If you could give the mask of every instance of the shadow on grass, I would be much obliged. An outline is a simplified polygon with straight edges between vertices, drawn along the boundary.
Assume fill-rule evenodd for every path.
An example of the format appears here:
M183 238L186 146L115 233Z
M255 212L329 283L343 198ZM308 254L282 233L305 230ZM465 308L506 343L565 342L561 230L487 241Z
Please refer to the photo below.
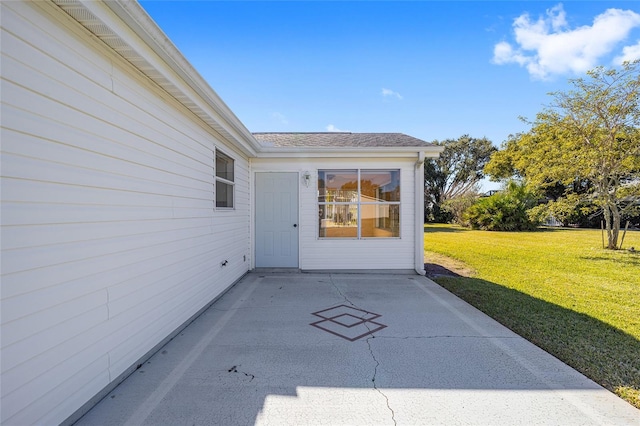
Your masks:
M450 269L436 263L425 263L424 267L426 274L430 279L434 279L442 277L459 277L463 276L459 274Z
M530 296L521 292L481 279L460 277L438 277L437 283L498 321L515 332L553 355L609 390L623 397L638 408L640 407L640 340L597 319Z
M619 264L623 266L636 267L640 266L640 254L633 254L629 253L624 255L626 257L617 257L615 258L603 256L583 256L579 258L588 261L602 261L613 262Z
M446 224L426 223L424 227L424 233L434 233L438 232L449 233L457 233L466 232L474 229L464 227L457 225ZM485 230L485 232L495 233L508 232L530 233L535 232L541 232L550 233L564 231L579 231L579 229L573 228L545 227L539 227L535 229L528 231L493 231Z
M535 229L527 231L485 231L493 233L510 232L528 233L535 232L551 233L572 231L574 232L595 231L599 231L599 229L591 228L558 227L547 226L540 226ZM473 229L467 228L457 225L432 223L425 223L424 232L434 232L454 233L470 231ZM627 231L632 233L632 230Z
M471 229L464 228L459 226L453 226L449 224L433 224L429 223L424 225L424 233L434 233L438 232L449 233L457 233L466 232Z
M575 231L579 231L579 229L577 228L563 227L540 226L537 229L537 231L549 233L558 232Z

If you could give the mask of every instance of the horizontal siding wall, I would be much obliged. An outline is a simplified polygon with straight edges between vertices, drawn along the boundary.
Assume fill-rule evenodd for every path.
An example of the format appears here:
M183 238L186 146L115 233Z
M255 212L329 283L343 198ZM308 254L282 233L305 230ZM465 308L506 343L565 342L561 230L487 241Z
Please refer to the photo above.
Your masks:
M300 268L304 270L395 269L414 270L415 244L414 219L415 215L414 201L415 197L414 168L416 159L407 158L371 159L356 158L342 159L308 159L288 158L280 159L252 159L252 172L286 171L303 173L309 171L312 177L308 189L300 178L300 207L299 211L300 237ZM401 238L377 239L318 239L317 170L322 169L401 169Z
M3 424L55 424L64 420L249 269L250 206L248 160L218 139L202 122L51 4L35 2L2 2L2 134L2 196L1 388ZM236 159L236 209L215 212L213 166L216 147Z

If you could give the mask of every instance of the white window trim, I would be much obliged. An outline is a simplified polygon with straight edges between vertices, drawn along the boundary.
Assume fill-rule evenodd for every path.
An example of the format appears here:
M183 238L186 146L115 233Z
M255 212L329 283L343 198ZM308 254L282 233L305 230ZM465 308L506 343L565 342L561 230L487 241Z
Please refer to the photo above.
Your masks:
M324 205L351 205L356 204L358 213L357 218L357 237L324 237L320 236L320 230L316 224L316 235L318 240L397 240L402 238L402 226L399 226L398 237L362 237L361 233L362 229L361 222L361 205L399 205L399 215L400 223L402 223L402 195L401 201L393 202L361 202L361 171L398 171L400 183L402 180L402 173L401 169L372 168L372 169L353 168L337 169L330 168L326 169L318 169L318 175L320 171L331 171L336 172L356 170L357 174L357 190L358 196L356 202L320 202L318 197L316 197L316 211L319 211L319 206Z
M235 180L236 172L236 159L215 147L214 153L214 157L213 161L214 165L214 195L213 206L214 210L227 211L236 210L236 204L235 181L231 181L227 179L217 176L217 171L216 162L218 154L219 153L227 157L233 161L233 175ZM231 186L233 203L233 207L217 207L217 181L225 184Z

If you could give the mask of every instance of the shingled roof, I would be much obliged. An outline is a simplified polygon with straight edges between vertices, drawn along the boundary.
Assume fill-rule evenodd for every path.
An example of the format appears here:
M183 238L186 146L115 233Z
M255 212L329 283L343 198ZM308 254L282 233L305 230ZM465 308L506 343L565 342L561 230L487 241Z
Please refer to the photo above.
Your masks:
M416 147L421 148L433 146L433 144L402 133L362 133L340 132L278 133L253 133L255 139L265 147L304 148L326 148L349 147L353 148L382 147Z

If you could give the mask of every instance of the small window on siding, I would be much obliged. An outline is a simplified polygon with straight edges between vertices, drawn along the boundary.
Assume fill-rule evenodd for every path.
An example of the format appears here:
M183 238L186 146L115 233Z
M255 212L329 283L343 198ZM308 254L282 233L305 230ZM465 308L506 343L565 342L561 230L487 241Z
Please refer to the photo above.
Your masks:
M234 208L234 190L235 186L234 181L234 160L226 154L216 150L215 167L215 204L217 208Z

